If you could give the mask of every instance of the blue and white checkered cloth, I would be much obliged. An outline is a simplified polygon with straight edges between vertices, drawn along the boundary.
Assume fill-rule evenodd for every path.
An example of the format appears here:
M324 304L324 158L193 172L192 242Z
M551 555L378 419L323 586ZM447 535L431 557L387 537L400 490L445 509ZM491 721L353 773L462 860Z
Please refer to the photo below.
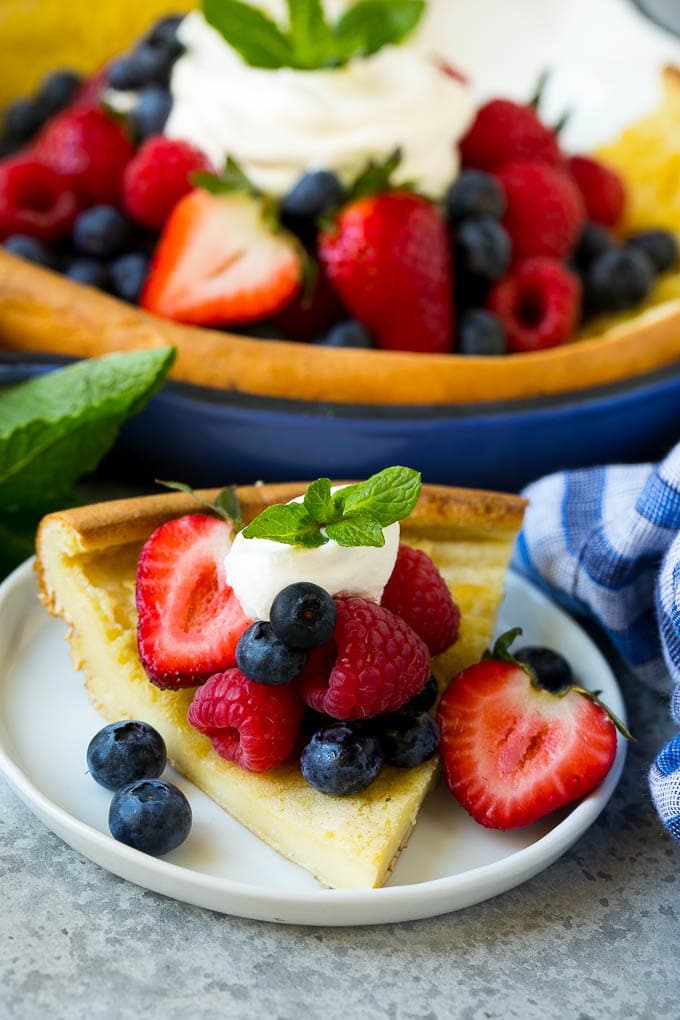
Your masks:
M611 466L554 474L530 485L523 493L531 500L514 555L513 567L549 589L573 612L591 615L601 625L626 662L641 679L657 691L671 694L671 711L674 721L680 725L680 443L660 465ZM680 734L667 743L652 766L649 775L650 791L661 819L672 836L680 841Z

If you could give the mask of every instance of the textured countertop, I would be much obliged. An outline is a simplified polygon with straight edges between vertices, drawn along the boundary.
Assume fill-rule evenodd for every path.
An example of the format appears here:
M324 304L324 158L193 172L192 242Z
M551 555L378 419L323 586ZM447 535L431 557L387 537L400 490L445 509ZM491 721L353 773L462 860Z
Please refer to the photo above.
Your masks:
M42 826L0 779L0 1020L134 1018L297 1018L401 1020L500 1018L587 1020L604 1017L679 1018L680 850L663 831L648 800L644 773L655 751L673 732L664 701L623 675L621 679L637 743L631 746L620 788L598 821L567 855L532 881L485 904L429 920L371 928L327 929L278 926L219 915L164 898L122 881L85 859Z

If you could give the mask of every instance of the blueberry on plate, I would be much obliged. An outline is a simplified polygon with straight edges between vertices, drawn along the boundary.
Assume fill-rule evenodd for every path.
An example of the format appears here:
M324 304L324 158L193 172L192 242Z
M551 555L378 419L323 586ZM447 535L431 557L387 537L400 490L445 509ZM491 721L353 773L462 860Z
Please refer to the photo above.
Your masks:
M45 266L49 268L53 265L53 260L50 252L42 242L30 236L21 234L17 234L7 237L2 243L4 248L12 254L20 257L37 264Z
M175 786L169 782L153 778L130 783L117 791L111 802L108 819L111 835L117 840L133 848L154 856L160 856L168 853L182 844L189 834L192 823L192 813L190 805L183 793Z
M641 251L648 256L658 273L666 272L673 267L678 260L679 252L678 241L676 235L669 231L661 229L650 229L630 236L625 243L625 247Z
M49 117L63 109L72 102L82 83L82 77L76 72L69 70L57 70L52 72L44 78L41 84L38 96L47 110Z
M109 264L109 271L112 289L117 296L131 303L137 304L148 273L149 265L149 259L147 255L137 252L121 255Z
M168 90L159 85L148 85L139 94L138 99L129 116L130 127L136 139L140 142L151 136L161 134L164 128L172 107L172 98Z
M558 693L562 690L575 684L572 668L566 658L556 651L550 648L542 646L526 646L513 653L515 658L529 667L534 671L541 687L553 693Z
M400 709L400 712L414 712L412 713L427 712L434 704L438 694L438 685L434 674L431 674L420 692L416 695Z
M440 735L438 726L434 718L426 712L415 713L407 712L400 712L384 717L377 734L386 764L402 768L413 768L432 758L439 746Z
M507 270L510 264L512 253L511 241L508 234L498 221L488 216L464 220L457 229L455 236L456 266L462 268L465 272L490 282L498 280Z
M369 349L374 347L372 336L365 326L355 320L348 320L337 324L332 327L315 342L320 345L330 347L341 347L359 349Z
M301 757L301 772L307 783L316 790L327 795L344 796L360 792L376 779L383 767L383 756L377 738L360 725L347 722L337 722L318 730L303 750Z
M91 207L80 213L75 221L72 232L73 246L82 254L104 259L112 258L123 250L130 237L130 227L128 221L119 210L112 206L102 204Z
M582 270L588 269L595 259L609 250L613 247L613 242L609 231L602 225L590 222L585 225L578 241L573 257L574 263L577 269Z
M448 220L451 224L456 224L469 217L489 216L497 220L503 216L507 204L505 194L499 181L492 175L479 170L466 170L461 173L448 190L445 199L445 207Z
M26 97L15 100L6 107L4 118L4 131L10 138L24 140L31 138L45 122L49 113L44 103L37 97Z
M457 346L459 354L468 355L493 356L507 354L507 339L504 327L498 317L485 309L469 309L460 317Z
M159 777L168 762L164 740L157 731L146 722L124 720L103 727L91 740L87 750L87 762L90 773L97 783L110 790L116 790L139 779Z
M66 277L76 282L101 289L106 289L110 282L110 278L108 268L105 263L101 262L94 258L81 257L74 259L67 263L64 273Z
M655 279L655 271L653 263L645 252L635 247L627 247L618 249L612 249L599 256L592 264L586 276L586 298L588 306L597 311L604 312L612 312L630 309L641 303L650 295Z
M270 621L272 632L284 644L293 648L306 649L317 648L326 643L332 637L336 621L336 609L332 598L326 590L312 582L298 582L286 586L275 598L270 609Z
M330 171L321 169L307 172L299 179L291 190L282 200L281 213L284 222L315 221L322 213L342 205L345 197L345 190L336 175Z
M275 686L288 683L302 672L307 662L307 652L300 648L291 648L284 644L275 634L270 623L266 621L256 621L240 636L236 649L236 660L239 669L249 680L269 686Z

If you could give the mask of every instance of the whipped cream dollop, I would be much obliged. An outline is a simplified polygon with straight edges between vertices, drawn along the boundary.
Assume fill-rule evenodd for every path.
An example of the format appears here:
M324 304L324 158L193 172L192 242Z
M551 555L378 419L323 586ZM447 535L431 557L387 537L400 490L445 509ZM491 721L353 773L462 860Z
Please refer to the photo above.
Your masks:
M253 619L269 620L272 602L278 593L289 584L306 581L315 583L333 595L348 594L356 595L379 603L385 586L393 571L399 547L400 527L398 522L383 528L385 543L382 547L357 546L344 548L331 539L325 545L314 548L303 548L259 538L245 538L242 532L237 534L225 559L226 579L234 591L245 613Z
M228 154L234 158L257 187L277 197L283 196L308 169L330 168L347 184L372 159L383 159L399 146L403 157L396 181L413 181L426 194L439 198L458 173L457 142L471 121L474 103L467 87L443 71L435 54L411 37L399 46L387 46L368 58L355 58L343 67L306 71L284 68L272 70L251 67L198 12L191 12L182 22L178 35L187 52L174 65L171 82L173 105L164 133L196 144L220 169ZM276 0L260 0L259 5L274 17L281 17L284 5ZM334 18L346 5L327 1L325 10Z

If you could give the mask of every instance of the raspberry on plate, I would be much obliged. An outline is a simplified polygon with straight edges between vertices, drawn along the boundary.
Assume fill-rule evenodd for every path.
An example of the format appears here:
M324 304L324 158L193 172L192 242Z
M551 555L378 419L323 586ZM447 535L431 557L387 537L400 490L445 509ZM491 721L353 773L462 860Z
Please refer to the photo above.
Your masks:
M0 165L0 241L17 234L24 235L49 244L59 240L69 232L79 211L79 202L69 185L56 173L31 156L13 158Z
M576 246L586 221L585 209L580 193L572 179L563 170L534 161L516 161L501 167L497 173L506 195L507 205L502 223L511 238L515 262L534 255L547 255L562 259L568 257Z
M562 158L555 133L542 123L531 106L521 105L506 99L493 99L480 108L473 123L459 144L463 166L493 172L508 162L519 160L534 160L553 166L558 166Z
M210 738L217 754L251 772L265 771L282 763L290 756L298 739L305 707L295 689L291 685L267 686L250 681L238 669L234 668L213 676L197 690L188 711L188 721L196 729Z
M506 331L509 352L520 353L556 346L565 341L576 328L580 317L581 287L578 277L557 260L543 256L528 259L521 263L514 272L497 283L489 295L488 307L501 321Z
M401 544L393 571L383 593L381 604L406 622L426 644L431 655L441 654L458 639L460 612L451 595L441 574L430 557L423 551Z
M395 711L406 703L422 689L430 675L429 653L425 643L406 622L384 607L357 596L334 598L337 616L333 639L319 649L310 651L308 663L297 684L303 698L312 709L342 720L353 720Z
M192 189L191 174L198 171L212 171L212 166L206 156L197 148L185 142L157 136L146 141L125 169L123 188L123 198L125 209L136 221L152 229L160 229L179 200Z
M626 202L626 193L623 181L617 173L597 160L584 156L577 155L570 158L567 163L568 169L582 196L589 220L610 228L616 227L621 220Z

